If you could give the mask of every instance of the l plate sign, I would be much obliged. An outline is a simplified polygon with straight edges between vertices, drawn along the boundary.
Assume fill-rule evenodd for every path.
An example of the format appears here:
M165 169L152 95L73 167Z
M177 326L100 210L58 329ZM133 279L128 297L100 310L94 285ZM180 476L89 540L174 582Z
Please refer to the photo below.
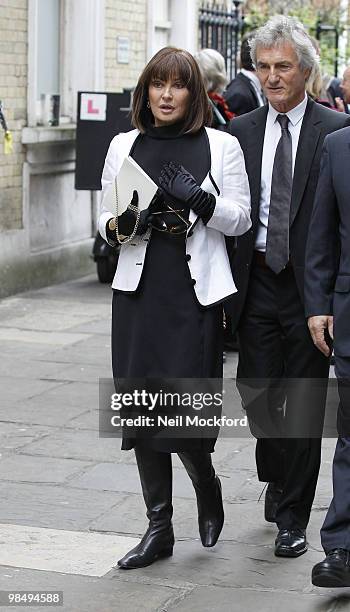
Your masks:
M80 120L99 121L105 121L106 117L107 95L105 94L89 93L84 93L81 95Z

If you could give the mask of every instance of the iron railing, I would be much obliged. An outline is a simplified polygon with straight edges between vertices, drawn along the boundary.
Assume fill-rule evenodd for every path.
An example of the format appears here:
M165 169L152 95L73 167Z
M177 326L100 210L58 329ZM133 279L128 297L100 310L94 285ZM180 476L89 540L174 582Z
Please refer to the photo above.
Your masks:
M236 75L238 67L238 57L239 43L244 24L244 18L241 11L242 0L233 0L231 10L228 10L226 4L214 0L210 2L203 2L199 9L199 22L200 48L211 48L215 49L221 53L225 59L227 74L230 81Z

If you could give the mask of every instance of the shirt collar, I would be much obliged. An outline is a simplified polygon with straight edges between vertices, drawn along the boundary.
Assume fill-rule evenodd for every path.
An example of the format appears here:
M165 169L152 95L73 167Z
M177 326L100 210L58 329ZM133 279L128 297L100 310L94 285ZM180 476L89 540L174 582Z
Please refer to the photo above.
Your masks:
M259 79L255 73L245 69L243 68L239 71L250 80L258 90L259 92L263 90L262 89Z
M305 92L305 96L301 103L300 103L295 107L286 113L290 122L295 127L303 117L305 112L308 100L307 94ZM269 110L268 112L271 118L273 123L275 123L278 115L284 113L279 113L276 109L275 110L269 102Z

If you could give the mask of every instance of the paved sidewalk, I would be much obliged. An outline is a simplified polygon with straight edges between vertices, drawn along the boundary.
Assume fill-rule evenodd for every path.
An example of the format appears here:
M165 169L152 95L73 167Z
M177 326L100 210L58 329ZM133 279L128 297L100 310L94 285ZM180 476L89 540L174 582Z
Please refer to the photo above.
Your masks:
M0 301L1 391L0 412L0 590L64 590L64 606L58 609L70 612L157 612L208 612L219 608L223 612L241 612L281 610L285 612L338 612L350 609L350 590L325 590L312 587L310 579L311 566L322 558L319 532L331 494L331 468L334 440L325 440L321 474L308 534L310 551L298 559L287 560L274 558L273 547L276 527L263 522L262 484L257 481L254 465L254 443L253 439L219 440L213 459L223 484L226 520L221 539L213 549L204 549L199 542L194 493L180 462L174 456L174 524L176 543L173 557L144 569L124 572L113 567L118 558L138 541L146 526L145 512L132 451L121 453L119 440L98 438L98 378L110 378L110 288L99 284L93 275L79 280L16 296ZM226 368L227 376L233 376L236 356L230 354ZM47 605L33 609L52 610Z

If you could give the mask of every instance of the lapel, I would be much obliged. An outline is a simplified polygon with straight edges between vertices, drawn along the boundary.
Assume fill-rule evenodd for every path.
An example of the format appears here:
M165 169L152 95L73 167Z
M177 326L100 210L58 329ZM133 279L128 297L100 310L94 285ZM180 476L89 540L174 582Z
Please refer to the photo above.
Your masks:
M290 226L293 223L299 209L305 189L314 157L317 147L321 132L322 122L317 112L317 104L309 98L304 116L300 133L295 163L291 201L290 218Z
M267 115L268 111L268 105L254 112L254 114L251 118L251 129L247 130L248 138L246 161L250 185L252 213L251 211L253 226L257 222L259 210L261 189L261 172L263 148Z

